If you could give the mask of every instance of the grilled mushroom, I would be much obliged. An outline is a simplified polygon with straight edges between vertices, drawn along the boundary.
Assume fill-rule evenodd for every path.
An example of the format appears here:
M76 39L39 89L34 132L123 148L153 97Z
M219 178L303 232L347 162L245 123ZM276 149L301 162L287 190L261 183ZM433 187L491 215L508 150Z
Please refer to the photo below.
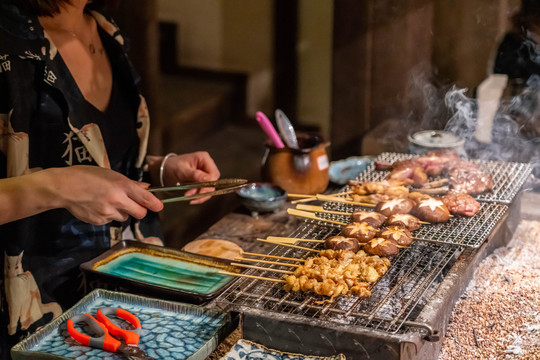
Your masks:
M363 211L360 210L352 212L351 219L354 222L364 222L368 223L371 227L377 228L381 226L385 221L387 217L382 214L377 212L371 211Z
M388 217L394 214L400 213L404 214L410 212L414 205L413 201L407 198L398 198L391 200L380 202L376 205L375 210L376 211Z
M371 226L366 222L354 222L349 224L343 228L342 233L343 236L357 239L361 243L365 243L372 239L377 233L377 229Z
M333 236L328 238L325 242L325 246L327 249L338 250L348 250L356 252L360 249L359 241L355 238L349 238L342 236Z
M405 228L410 231L413 231L419 229L421 225L418 218L410 214L396 214L389 216L385 223L388 226L399 226Z
M411 244L413 240L410 231L405 228L397 226L392 226L388 227L385 227L376 235L380 238L393 241L398 245L403 246L407 246Z
M435 223L439 223L448 221L450 217L450 213L448 209L444 203L440 200L432 198L420 200L414 207L412 213L416 216L421 220L430 222Z
M381 238L375 238L371 240L365 245L364 244L363 250L368 254L381 256L388 257L394 256L398 254L399 250L395 242Z

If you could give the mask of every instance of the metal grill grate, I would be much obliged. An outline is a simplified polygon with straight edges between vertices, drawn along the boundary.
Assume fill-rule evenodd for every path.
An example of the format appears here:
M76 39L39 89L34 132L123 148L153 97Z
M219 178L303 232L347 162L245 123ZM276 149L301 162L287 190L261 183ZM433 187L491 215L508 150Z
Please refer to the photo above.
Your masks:
M532 172L532 165L527 163L505 162L490 161L480 160L468 160L477 164L487 171L492 177L494 181L494 187L491 191L475 196L478 201L495 202L505 204L510 204L520 189ZM358 176L358 180L363 181L379 181L384 179L390 173L387 171L376 171L373 163L365 171ZM416 157L416 155L397 153L382 153L377 157L375 161L391 163L396 161L408 159Z
M475 248L480 246L486 239L495 225L508 210L508 205L485 203L481 203L480 211L472 217L455 216L445 223L424 225L419 229L413 232L414 237L419 240L455 245L471 247ZM344 212L352 212L357 209L370 210L371 209L341 203L331 202L327 202L323 206L326 210L330 210ZM338 215L323 213L318 213L318 217L344 222L350 222L350 217L343 215ZM326 223L329 226L340 228L340 226Z
M420 304L424 294L442 271L463 252L463 248L443 246L439 244L416 242L409 249L401 250L399 255L393 259L389 270L374 287L370 298L359 298L355 296L340 296L332 302L320 302L328 299L321 296L297 292L288 292L283 289L283 284L257 279L241 278L230 288L216 299L216 303L225 309L231 310L250 309L254 311L260 311L262 315L268 316L268 312L273 312L277 316L295 316L312 320L320 320L322 325L326 322L355 325L396 334L405 325L414 326L414 320L421 308ZM337 233L339 229L307 223L298 228L291 236L308 239L322 239ZM276 246L270 254L296 258L305 258L315 253L309 251ZM281 278L280 274L271 271L250 269L246 274L275 278ZM287 268L277 265L271 265L271 268ZM423 328L423 323L417 326ZM306 242L300 245L306 246Z

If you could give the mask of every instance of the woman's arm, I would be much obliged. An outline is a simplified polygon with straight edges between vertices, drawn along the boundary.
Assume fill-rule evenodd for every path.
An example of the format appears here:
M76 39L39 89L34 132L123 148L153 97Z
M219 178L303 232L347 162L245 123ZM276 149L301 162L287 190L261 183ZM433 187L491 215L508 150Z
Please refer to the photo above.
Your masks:
M106 224L114 220L123 221L129 216L137 218L143 218L148 210L159 211L163 208L162 202L146 189L149 185L134 181L114 171L94 166L74 166L63 168L53 168L18 177L0 179L0 224L16 220L56 208L65 208L82 221L98 225Z

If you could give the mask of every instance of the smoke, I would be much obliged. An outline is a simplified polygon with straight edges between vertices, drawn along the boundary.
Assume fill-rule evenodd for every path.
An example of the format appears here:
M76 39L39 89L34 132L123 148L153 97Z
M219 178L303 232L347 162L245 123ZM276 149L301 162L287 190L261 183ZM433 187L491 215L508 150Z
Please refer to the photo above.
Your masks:
M411 133L422 130L435 130L442 129L450 132L465 140L465 150L468 157L486 160L526 162L532 163L535 168L535 174L540 177L540 76L532 76L525 85L517 86L511 82L501 99L491 126L491 142L485 143L478 141L475 135L478 127L478 103L476 98L468 95L468 89L460 88L455 85L445 85L437 84L429 74L416 72L411 78L409 91L410 103L409 107L410 111L402 120L401 129L401 137L405 128ZM395 132L390 138L396 137Z

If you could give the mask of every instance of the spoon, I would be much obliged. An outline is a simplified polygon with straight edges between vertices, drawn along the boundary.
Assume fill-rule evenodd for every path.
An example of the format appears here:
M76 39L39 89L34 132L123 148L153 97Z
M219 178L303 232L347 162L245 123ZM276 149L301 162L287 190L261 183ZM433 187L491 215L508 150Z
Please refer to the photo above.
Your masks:
M298 149L299 147L296 134L294 129L291 123L287 117L281 109L275 109L276 122L281 136L286 144L289 148Z

